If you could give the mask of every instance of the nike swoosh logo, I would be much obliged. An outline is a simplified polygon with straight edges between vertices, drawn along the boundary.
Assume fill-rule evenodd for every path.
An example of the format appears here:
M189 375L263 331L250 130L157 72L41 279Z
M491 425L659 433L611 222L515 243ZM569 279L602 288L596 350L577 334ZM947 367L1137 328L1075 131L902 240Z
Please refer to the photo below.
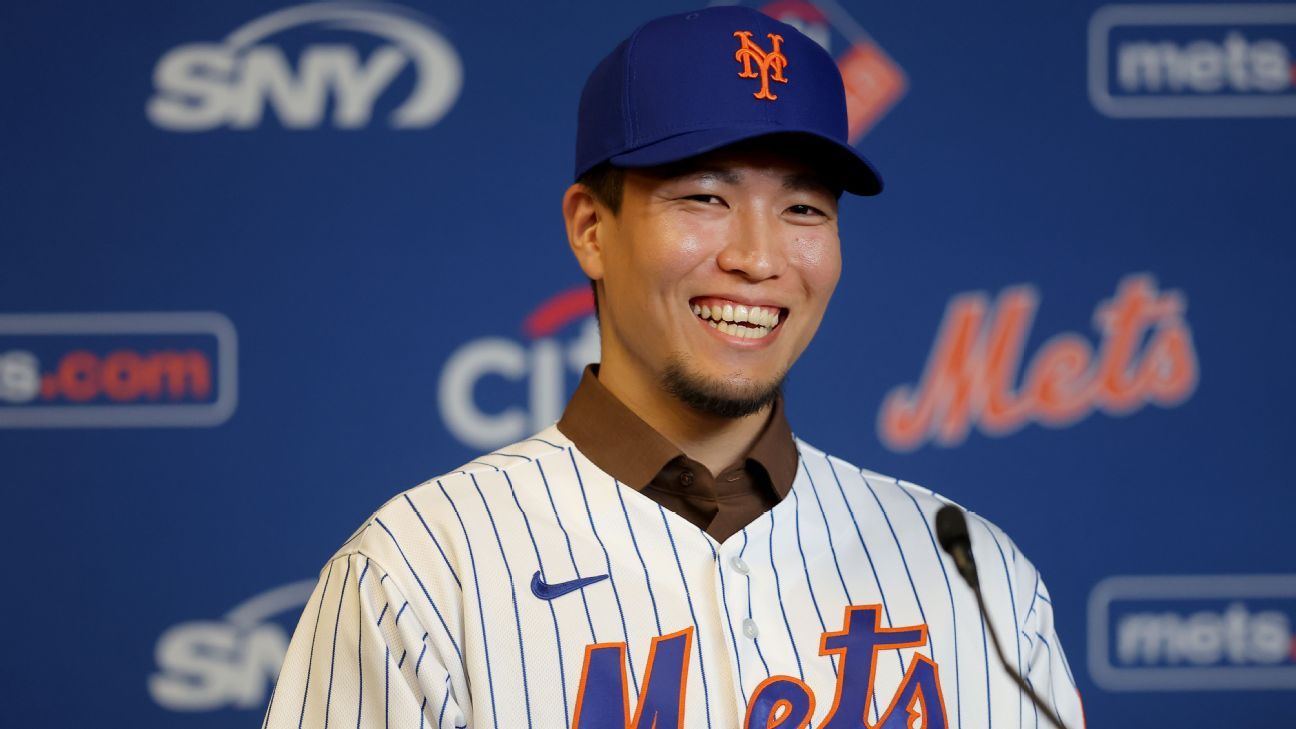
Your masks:
M531 581L531 589L537 597L546 600L551 600L566 594L580 589L608 578L608 574L575 579L570 581L550 584L542 580L540 571L536 571Z

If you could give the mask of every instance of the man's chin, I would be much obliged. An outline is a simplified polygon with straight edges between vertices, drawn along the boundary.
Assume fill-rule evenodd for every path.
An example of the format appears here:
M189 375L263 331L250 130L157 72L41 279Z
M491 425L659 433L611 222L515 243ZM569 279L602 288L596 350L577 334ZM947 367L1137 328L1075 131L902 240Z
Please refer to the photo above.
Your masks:
M675 355L667 364L661 376L662 387L677 399L700 413L726 418L741 418L760 412L780 397L785 372L764 381L754 381L739 374L723 377L708 376L697 372L683 356Z

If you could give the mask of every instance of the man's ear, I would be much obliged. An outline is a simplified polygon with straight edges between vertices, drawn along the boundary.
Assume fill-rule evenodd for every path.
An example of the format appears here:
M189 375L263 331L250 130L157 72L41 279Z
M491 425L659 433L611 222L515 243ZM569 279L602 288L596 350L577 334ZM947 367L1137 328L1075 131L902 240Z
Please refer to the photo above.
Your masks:
M604 273L603 246L609 231L612 217L610 211L596 201L587 188L579 184L573 184L564 192L562 208L570 247L585 275L595 281L602 280Z

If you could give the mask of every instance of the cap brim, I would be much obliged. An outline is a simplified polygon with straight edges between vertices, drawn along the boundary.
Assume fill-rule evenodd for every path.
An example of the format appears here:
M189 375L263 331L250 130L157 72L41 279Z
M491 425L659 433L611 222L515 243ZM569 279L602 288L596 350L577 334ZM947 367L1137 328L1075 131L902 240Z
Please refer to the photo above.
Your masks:
M854 148L817 133L809 131L783 128L772 130L767 127L739 130L731 128L693 131L669 137L611 157L608 162L619 167L651 167L680 161L736 143L766 136L789 135L822 143L823 156L832 164L831 174L840 182L842 189L853 194L864 196L876 195L883 190L883 182L875 167Z

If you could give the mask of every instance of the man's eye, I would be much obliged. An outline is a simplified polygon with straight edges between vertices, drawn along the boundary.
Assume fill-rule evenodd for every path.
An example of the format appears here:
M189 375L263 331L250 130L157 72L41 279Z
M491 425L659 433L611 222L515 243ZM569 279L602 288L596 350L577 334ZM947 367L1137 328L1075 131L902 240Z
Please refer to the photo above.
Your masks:
M686 195L683 199L696 201L708 204L722 204L725 202L722 199L715 195L705 194Z
M821 210L809 205L802 204L798 205L794 205L788 208L788 211L796 215L812 215L823 216L824 214Z

